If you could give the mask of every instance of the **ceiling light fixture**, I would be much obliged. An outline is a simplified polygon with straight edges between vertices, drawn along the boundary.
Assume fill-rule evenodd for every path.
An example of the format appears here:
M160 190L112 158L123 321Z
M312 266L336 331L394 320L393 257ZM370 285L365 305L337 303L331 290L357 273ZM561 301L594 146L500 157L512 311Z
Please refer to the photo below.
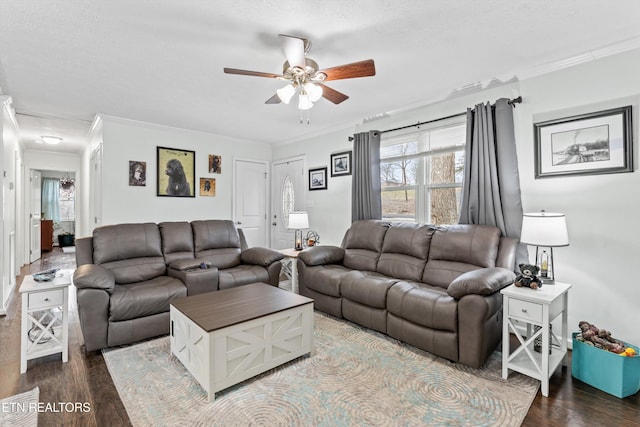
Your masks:
M46 144L55 145L60 143L63 139L64 138L53 136L41 136L41 138Z

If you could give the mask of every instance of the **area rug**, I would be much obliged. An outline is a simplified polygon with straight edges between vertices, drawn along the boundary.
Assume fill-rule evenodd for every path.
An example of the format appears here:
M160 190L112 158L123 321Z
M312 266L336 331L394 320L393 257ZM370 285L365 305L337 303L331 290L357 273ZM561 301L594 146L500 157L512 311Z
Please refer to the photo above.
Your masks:
M105 350L103 354L121 399L134 426L178 425L183 426L352 426L357 425L398 426L520 426L537 392L539 382L514 372L507 381L502 379L500 354L494 353L483 369L474 369L433 356L380 334L316 313L314 333L315 355L298 359L218 393L214 402L208 402L206 393L170 351L170 338L165 337L127 347Z
M38 412L39 388L37 387L29 391L2 399L0 401L0 427L36 427L38 422Z

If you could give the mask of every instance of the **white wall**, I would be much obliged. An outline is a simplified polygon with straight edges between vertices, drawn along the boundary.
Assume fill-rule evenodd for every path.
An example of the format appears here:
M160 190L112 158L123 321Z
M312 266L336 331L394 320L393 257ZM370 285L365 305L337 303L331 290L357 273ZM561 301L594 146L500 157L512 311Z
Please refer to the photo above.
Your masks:
M21 211L18 206L20 200L19 191L20 186L19 171L22 154L18 139L18 129L10 97L0 96L0 166L2 166L2 187L0 187L0 217L2 221L0 225L0 264L1 268L0 281L0 314L4 314L7 300L15 283L15 277L19 271L22 259L20 250L19 231L21 224L19 217Z
M102 138L103 148L102 225L130 222L190 221L200 219L232 219L232 204L233 158L240 158L271 161L271 145L259 142L239 141L233 138L105 116L101 116L102 120ZM157 154L156 150L157 146L196 151L196 182L201 177L216 178L216 197L200 197L196 187L196 197L157 197ZM135 187L128 185L129 160L146 162L147 179L146 186ZM208 154L222 155L222 174L212 174L208 172Z
M612 332L615 337L640 345L640 308L640 287L637 283L635 264L640 253L640 222L637 218L640 207L640 179L637 172L620 174L534 179L533 122L631 104L634 108L634 162L638 168L638 119L640 99L640 49L603 58L552 73L523 80L494 85L486 89L476 87L467 94L457 94L434 104L409 111L395 113L387 118L358 126L359 130L383 130L446 116L462 112L480 102L493 101L501 97L511 98L521 95L525 101L514 109L514 117L523 206L526 213L542 210L566 212L571 245L555 249L557 279L575 285L570 292L569 311L569 328L576 331L579 320L586 320ZM350 223L350 177L329 178L328 190L308 192L307 203L311 225L321 235L321 244L339 244ZM273 148L274 161L296 154L306 154L308 167L329 165L329 154L350 148L347 138L356 127Z
M519 165L524 211L557 211L566 213L570 247L555 249L557 278L575 285L570 293L569 322L570 330L576 330L579 320L586 320L601 328L611 330L614 336L636 344L640 344L640 331L637 327L640 323L640 287L637 283L636 265L640 255L640 223L637 218L640 205L640 178L638 174L638 123L640 99L640 49L522 81L520 86L525 102L516 109ZM536 122L633 104L634 173L585 176L574 176L534 179L533 140L532 124Z

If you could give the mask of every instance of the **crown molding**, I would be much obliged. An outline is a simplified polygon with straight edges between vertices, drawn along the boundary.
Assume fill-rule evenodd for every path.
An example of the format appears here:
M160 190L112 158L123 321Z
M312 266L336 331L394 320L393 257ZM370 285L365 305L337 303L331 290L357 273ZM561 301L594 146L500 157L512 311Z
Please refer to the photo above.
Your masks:
M544 75L576 66L585 63L633 50L640 49L640 37L635 37L623 41L585 52L581 54L570 57L560 60L532 67L524 68L513 74L518 76L519 80L523 80Z

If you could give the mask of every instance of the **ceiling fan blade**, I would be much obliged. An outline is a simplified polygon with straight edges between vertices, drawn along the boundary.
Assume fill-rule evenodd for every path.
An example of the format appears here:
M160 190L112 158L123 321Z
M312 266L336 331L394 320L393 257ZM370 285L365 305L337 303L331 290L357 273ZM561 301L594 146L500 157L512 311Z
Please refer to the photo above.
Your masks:
M290 66L295 67L305 68L306 63L305 60L305 40L300 38L281 34L278 36L280 39L282 44L282 48L285 55Z
M277 78L282 77L282 75L270 73L260 72L245 70L230 68L224 68L224 73L251 76L264 77L273 78Z
M323 81L325 81L354 78L372 76L376 74L374 61L371 59L361 61L321 70L319 72L326 74L327 78Z
M319 83L314 83L323 88L323 97L335 104L339 104L349 98L348 96L342 93L323 84Z
M267 104L277 104L281 103L281 100L277 93L275 94L264 103Z

